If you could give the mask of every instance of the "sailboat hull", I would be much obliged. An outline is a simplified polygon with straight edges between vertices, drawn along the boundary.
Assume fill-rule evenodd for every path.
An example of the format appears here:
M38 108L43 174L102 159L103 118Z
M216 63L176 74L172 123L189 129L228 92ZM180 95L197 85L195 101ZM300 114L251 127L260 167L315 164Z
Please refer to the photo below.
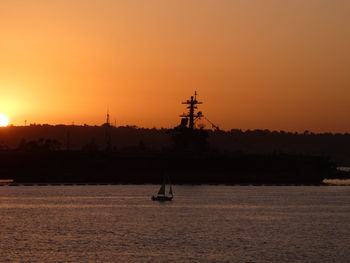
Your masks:
M152 200L155 201L170 201L174 198L171 196L152 196Z

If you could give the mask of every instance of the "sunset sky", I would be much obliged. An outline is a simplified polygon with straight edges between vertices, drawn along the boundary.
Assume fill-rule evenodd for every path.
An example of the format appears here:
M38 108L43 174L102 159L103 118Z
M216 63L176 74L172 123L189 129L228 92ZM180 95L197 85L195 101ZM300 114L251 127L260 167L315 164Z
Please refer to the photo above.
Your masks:
M135 125L145 127L170 127L179 123L179 115L185 110L181 102L186 99L196 90L204 103L201 109L206 116L223 129L264 129L298 131L308 130L318 132L327 131L350 132L350 0L255 0L138 0L0 0L0 112L6 114L13 125L24 125L24 119L27 123L102 124L109 106L112 121L116 120L117 125Z

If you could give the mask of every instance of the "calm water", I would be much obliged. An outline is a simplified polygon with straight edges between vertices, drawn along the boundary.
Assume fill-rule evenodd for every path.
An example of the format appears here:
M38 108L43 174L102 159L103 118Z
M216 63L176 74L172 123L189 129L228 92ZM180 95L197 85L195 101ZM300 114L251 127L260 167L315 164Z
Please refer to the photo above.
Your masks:
M152 202L149 197L158 190L158 186L0 186L0 262L243 262L350 262L350 186L175 186L175 198L173 202L164 203Z

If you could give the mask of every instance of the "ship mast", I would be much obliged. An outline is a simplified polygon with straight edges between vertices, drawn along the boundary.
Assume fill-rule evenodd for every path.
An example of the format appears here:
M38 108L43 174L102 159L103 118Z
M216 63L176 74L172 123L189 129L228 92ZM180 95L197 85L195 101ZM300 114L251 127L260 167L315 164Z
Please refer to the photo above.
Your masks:
M186 108L190 110L187 112L189 113L180 115L180 117L182 117L188 119L189 119L189 129L192 130L194 129L194 124L195 118L199 118L203 117L202 112L195 113L195 111L199 108L195 105L202 104L202 102L197 101L197 92L195 92L195 96L191 96L191 99L181 103L183 104L190 105Z

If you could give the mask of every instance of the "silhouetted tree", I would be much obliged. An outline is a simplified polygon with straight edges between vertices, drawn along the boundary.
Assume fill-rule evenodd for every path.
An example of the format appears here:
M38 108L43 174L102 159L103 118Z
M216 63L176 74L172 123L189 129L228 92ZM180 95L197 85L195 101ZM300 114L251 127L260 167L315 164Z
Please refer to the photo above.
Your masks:
M41 138L37 140L28 141L28 142L24 139L21 140L18 148L19 150L30 151L55 151L60 150L61 147L61 143L58 141L54 139L49 139L43 140L45 139Z
M0 150L8 150L9 148L6 143L2 142L0 142Z
M87 144L82 147L83 152L84 151L91 152L97 152L99 150L99 146L96 144L95 139L96 138L91 138L91 141Z

